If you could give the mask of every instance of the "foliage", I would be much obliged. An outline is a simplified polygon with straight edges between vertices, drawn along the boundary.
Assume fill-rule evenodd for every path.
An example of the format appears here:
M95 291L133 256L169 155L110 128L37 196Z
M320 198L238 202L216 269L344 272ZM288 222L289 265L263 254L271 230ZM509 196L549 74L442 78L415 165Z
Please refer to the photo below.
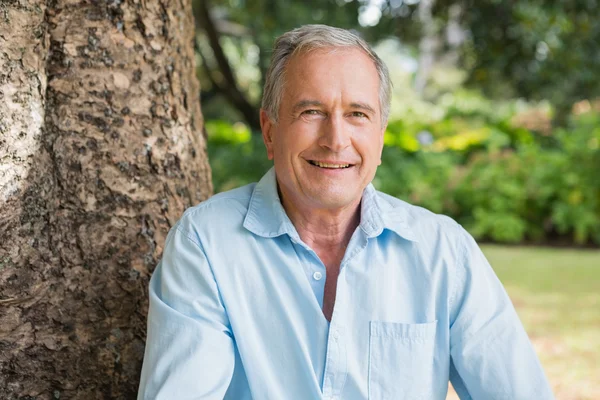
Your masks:
M408 153L397 147L385 146L382 156L382 163L373 182L378 189L391 195L405 200L413 204L419 205L437 213L447 213L448 208L452 206L447 200L445 188L459 159L459 155L451 152L438 153L423 151Z
M256 181L271 167L272 162L268 160L262 139L259 135L236 134L234 128L221 121L216 124L207 125L207 131L209 135L208 154L212 170L213 185L216 192L228 190Z
M384 153L384 162L379 171L376 182L383 190L435 211L451 215L464 225L476 237L502 242L539 241L569 236L577 245L592 242L600 245L600 176L598 172L600 164L600 132L598 115L590 113L577 119L572 130L558 129L552 134L555 143L551 147L528 141L514 144L514 148L506 147L500 149L492 147L475 152L462 163L460 157L454 152L435 153L427 150L414 154L398 149L387 148Z
M597 72L600 67L600 58L590 55L597 54L600 37L600 23L597 1L550 2L545 4L536 0L513 2L488 1L478 2L478 6L465 15L465 21L472 33L472 52L477 54L473 69L472 81L487 88L491 94L500 80L510 85L516 94L531 99L548 99L560 110L570 110L572 104L580 100L596 96L600 93L600 82L597 78ZM490 20L494 21L490 30Z
M210 138L212 145L218 145L239 144L248 142L250 139L251 133L249 128L242 123L237 123L231 124L222 120L209 120L211 121L206 121L205 126L207 132Z
M572 105L578 101L596 97L600 94L600 81L597 77L597 72L600 68L600 59L597 55L600 41L600 7L596 0L556 1L544 2L537 0L505 1L491 0L436 0L432 9L432 21L424 27L420 14L423 1L399 2L387 0L383 6L384 14L380 25L395 29L397 35L405 43L414 45L422 41L428 31L433 31L439 44L437 51L438 57L457 50L459 63L466 72L471 86L485 91L486 95L496 99L521 97L530 100L547 100L555 107L555 122L565 126Z

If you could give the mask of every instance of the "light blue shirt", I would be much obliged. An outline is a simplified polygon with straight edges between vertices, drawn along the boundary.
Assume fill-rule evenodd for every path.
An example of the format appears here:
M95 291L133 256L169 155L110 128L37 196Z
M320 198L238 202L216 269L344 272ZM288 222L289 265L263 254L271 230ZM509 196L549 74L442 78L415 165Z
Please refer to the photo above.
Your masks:
M138 399L183 400L187 399L284 400L339 399L444 400L449 378L461 399L553 400L549 385L529 340L501 283L471 236L450 218L432 213L377 191L370 185L365 189L361 204L361 221L350 241L340 267L335 304L330 324L321 312L327 271L315 252L301 240L280 202L273 168L257 183L217 195L186 212L167 237L163 258L151 279L147 342Z

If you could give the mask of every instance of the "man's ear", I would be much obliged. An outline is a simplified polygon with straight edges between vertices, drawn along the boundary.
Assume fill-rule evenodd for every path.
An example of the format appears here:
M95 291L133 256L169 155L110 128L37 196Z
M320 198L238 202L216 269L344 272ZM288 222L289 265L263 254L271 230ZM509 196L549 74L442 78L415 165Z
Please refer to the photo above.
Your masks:
M274 124L269 117L266 110L260 108L260 122L263 140L267 150L267 155L269 160L273 160L274 154L272 136L273 132Z

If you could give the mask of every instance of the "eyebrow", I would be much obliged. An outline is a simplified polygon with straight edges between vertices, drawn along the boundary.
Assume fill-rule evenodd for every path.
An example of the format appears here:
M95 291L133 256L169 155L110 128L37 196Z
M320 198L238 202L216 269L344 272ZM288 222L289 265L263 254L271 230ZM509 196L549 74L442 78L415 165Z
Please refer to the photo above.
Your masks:
M372 114L376 114L376 112L374 108L369 105L365 103L355 102L354 102L349 105L353 108L356 108L371 112Z
M317 107L322 107L323 103L320 102L315 100L302 100L298 102L293 106L293 112L297 112L299 110L310 106Z
M293 106L293 112L296 112L301 109L312 106L315 107L322 107L323 103L319 101L315 100L302 100L298 102ZM369 105L365 103L357 102L350 103L350 107L359 109L367 111L376 114L375 109Z

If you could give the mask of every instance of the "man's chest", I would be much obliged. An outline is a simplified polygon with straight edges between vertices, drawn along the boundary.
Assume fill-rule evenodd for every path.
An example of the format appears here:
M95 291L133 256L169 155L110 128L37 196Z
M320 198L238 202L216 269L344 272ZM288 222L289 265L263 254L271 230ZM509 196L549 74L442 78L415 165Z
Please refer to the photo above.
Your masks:
M360 323L364 325L373 320L394 321L421 321L431 317L435 319L446 314L452 281L453 267L445 257L425 257L411 242L401 241L384 245L369 242L364 246L349 249L340 266L338 276L327 268L315 252L293 243L284 236L259 243L243 243L234 250L221 255L217 261L211 263L224 302L233 324L238 313L252 312L253 317L265 327L278 323L283 318L291 318L299 324L314 324L314 319L326 321L323 311L327 304L331 304L331 316L352 314L351 324Z
M284 250L277 249L246 251L242 262L231 256L227 270L221 271L215 265L215 274L242 359L253 360L260 365L263 376L271 371L276 377L278 368L294 368L311 373L313 383L286 382L289 387L317 385L315 390L343 393L347 390L360 394L360 398L388 398L383 391L400 377L417 383L415 391L405 393L421 395L424 387L443 387L448 365L440 361L448 358L447 333L442 328L448 319L447 304L448 277L442 261L432 266L410 248L387 251L366 247L344 260L337 276L335 292L328 295L327 284L323 285L321 305L313 285L322 281L326 274L317 281L315 273L326 270L318 255L292 247ZM330 323L324 315L328 302L332 302Z

